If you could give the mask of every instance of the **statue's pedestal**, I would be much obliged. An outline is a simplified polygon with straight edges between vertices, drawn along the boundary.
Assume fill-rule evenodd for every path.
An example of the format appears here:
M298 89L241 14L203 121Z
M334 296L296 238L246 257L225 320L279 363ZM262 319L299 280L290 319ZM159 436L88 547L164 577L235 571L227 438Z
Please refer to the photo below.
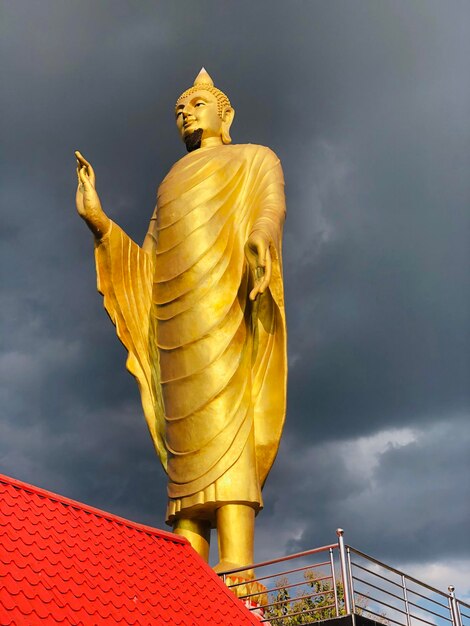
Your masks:
M237 597L243 598L243 602L248 609L261 620L264 619L265 610L263 607L268 604L268 599L267 588L259 582L250 580L246 577L233 574L225 576L225 583ZM264 622L265 626L270 626L269 622Z

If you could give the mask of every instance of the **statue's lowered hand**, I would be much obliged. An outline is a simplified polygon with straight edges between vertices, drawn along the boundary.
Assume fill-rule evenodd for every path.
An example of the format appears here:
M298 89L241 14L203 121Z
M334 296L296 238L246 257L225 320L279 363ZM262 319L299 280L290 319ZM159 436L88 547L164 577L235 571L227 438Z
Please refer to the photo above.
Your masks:
M254 286L249 295L250 300L254 301L259 294L263 294L269 286L271 275L272 261L269 246L269 241L263 233L255 231L249 237L245 245L245 254L252 276L252 282Z
M79 151L75 151L75 155L77 160L77 173L78 183L76 195L76 207L79 214L85 221L96 238L100 239L108 232L111 222L104 212L102 208L100 200L95 188L96 178L93 168L89 162L83 157Z

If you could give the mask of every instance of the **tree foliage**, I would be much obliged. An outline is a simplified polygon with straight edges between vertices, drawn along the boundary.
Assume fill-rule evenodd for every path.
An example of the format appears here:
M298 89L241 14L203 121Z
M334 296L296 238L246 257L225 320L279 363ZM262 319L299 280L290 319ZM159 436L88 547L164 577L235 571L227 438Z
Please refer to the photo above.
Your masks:
M322 577L312 570L306 570L303 575L304 580L294 586L290 584L287 576L276 578L276 591L269 593L269 605L265 611L264 618L272 626L301 626L345 615L344 600L344 588L341 580L336 581L336 601L331 577ZM367 611L366 601L359 596L355 602L355 613L360 615ZM386 614L382 614L379 618L376 614L374 619L387 626L391 626Z
M264 618L269 620L272 626L296 626L309 624L315 621L319 621L336 617L335 598L334 590L331 579L319 577L311 570L305 570L304 579L292 596L292 589L289 585L289 580L285 577L276 578L276 586L278 590L269 594L269 602L272 606L267 607ZM342 582L337 580L336 588L339 610L339 615L344 615L344 594Z

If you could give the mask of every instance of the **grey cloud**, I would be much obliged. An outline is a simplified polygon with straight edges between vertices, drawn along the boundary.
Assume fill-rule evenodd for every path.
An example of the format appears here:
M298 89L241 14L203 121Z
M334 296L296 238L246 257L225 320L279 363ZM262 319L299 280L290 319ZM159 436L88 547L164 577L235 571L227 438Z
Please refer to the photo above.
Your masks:
M469 436L465 417L456 417L445 421L437 421L431 429L417 431L416 439L404 445L391 444L380 453L366 446L368 456L364 457L364 451L354 437L346 450L341 440L328 445L318 444L308 447L295 440L288 441L265 495L271 502L269 513L261 523L274 534L279 526L292 529L291 537L283 545L287 553L334 542L336 527L344 527L348 543L389 563L456 558L470 558L469 546L463 541L455 541L456 537L465 538L468 523L470 492L465 478L470 470L468 456ZM364 471L364 466L370 463L374 456L370 473Z

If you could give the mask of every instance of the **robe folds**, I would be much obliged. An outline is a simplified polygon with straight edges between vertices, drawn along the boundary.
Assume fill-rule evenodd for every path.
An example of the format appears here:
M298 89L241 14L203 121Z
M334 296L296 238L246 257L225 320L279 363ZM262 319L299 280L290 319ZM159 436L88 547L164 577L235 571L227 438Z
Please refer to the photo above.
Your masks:
M225 503L246 503L258 511L262 506L261 489L277 453L285 417L287 364L281 252L281 239L285 214L284 183L280 161L269 148L248 144L199 148L177 161L159 187L156 206L143 246L139 247L114 222L105 237L97 242L95 251L99 291L104 295L104 304L128 353L127 368L135 376L140 390L144 414L158 455L168 475L168 496L167 523L172 524L177 518L201 518L214 522L216 509ZM268 290L253 302L248 297L252 284L244 249L249 235L257 230L269 238L273 272Z

